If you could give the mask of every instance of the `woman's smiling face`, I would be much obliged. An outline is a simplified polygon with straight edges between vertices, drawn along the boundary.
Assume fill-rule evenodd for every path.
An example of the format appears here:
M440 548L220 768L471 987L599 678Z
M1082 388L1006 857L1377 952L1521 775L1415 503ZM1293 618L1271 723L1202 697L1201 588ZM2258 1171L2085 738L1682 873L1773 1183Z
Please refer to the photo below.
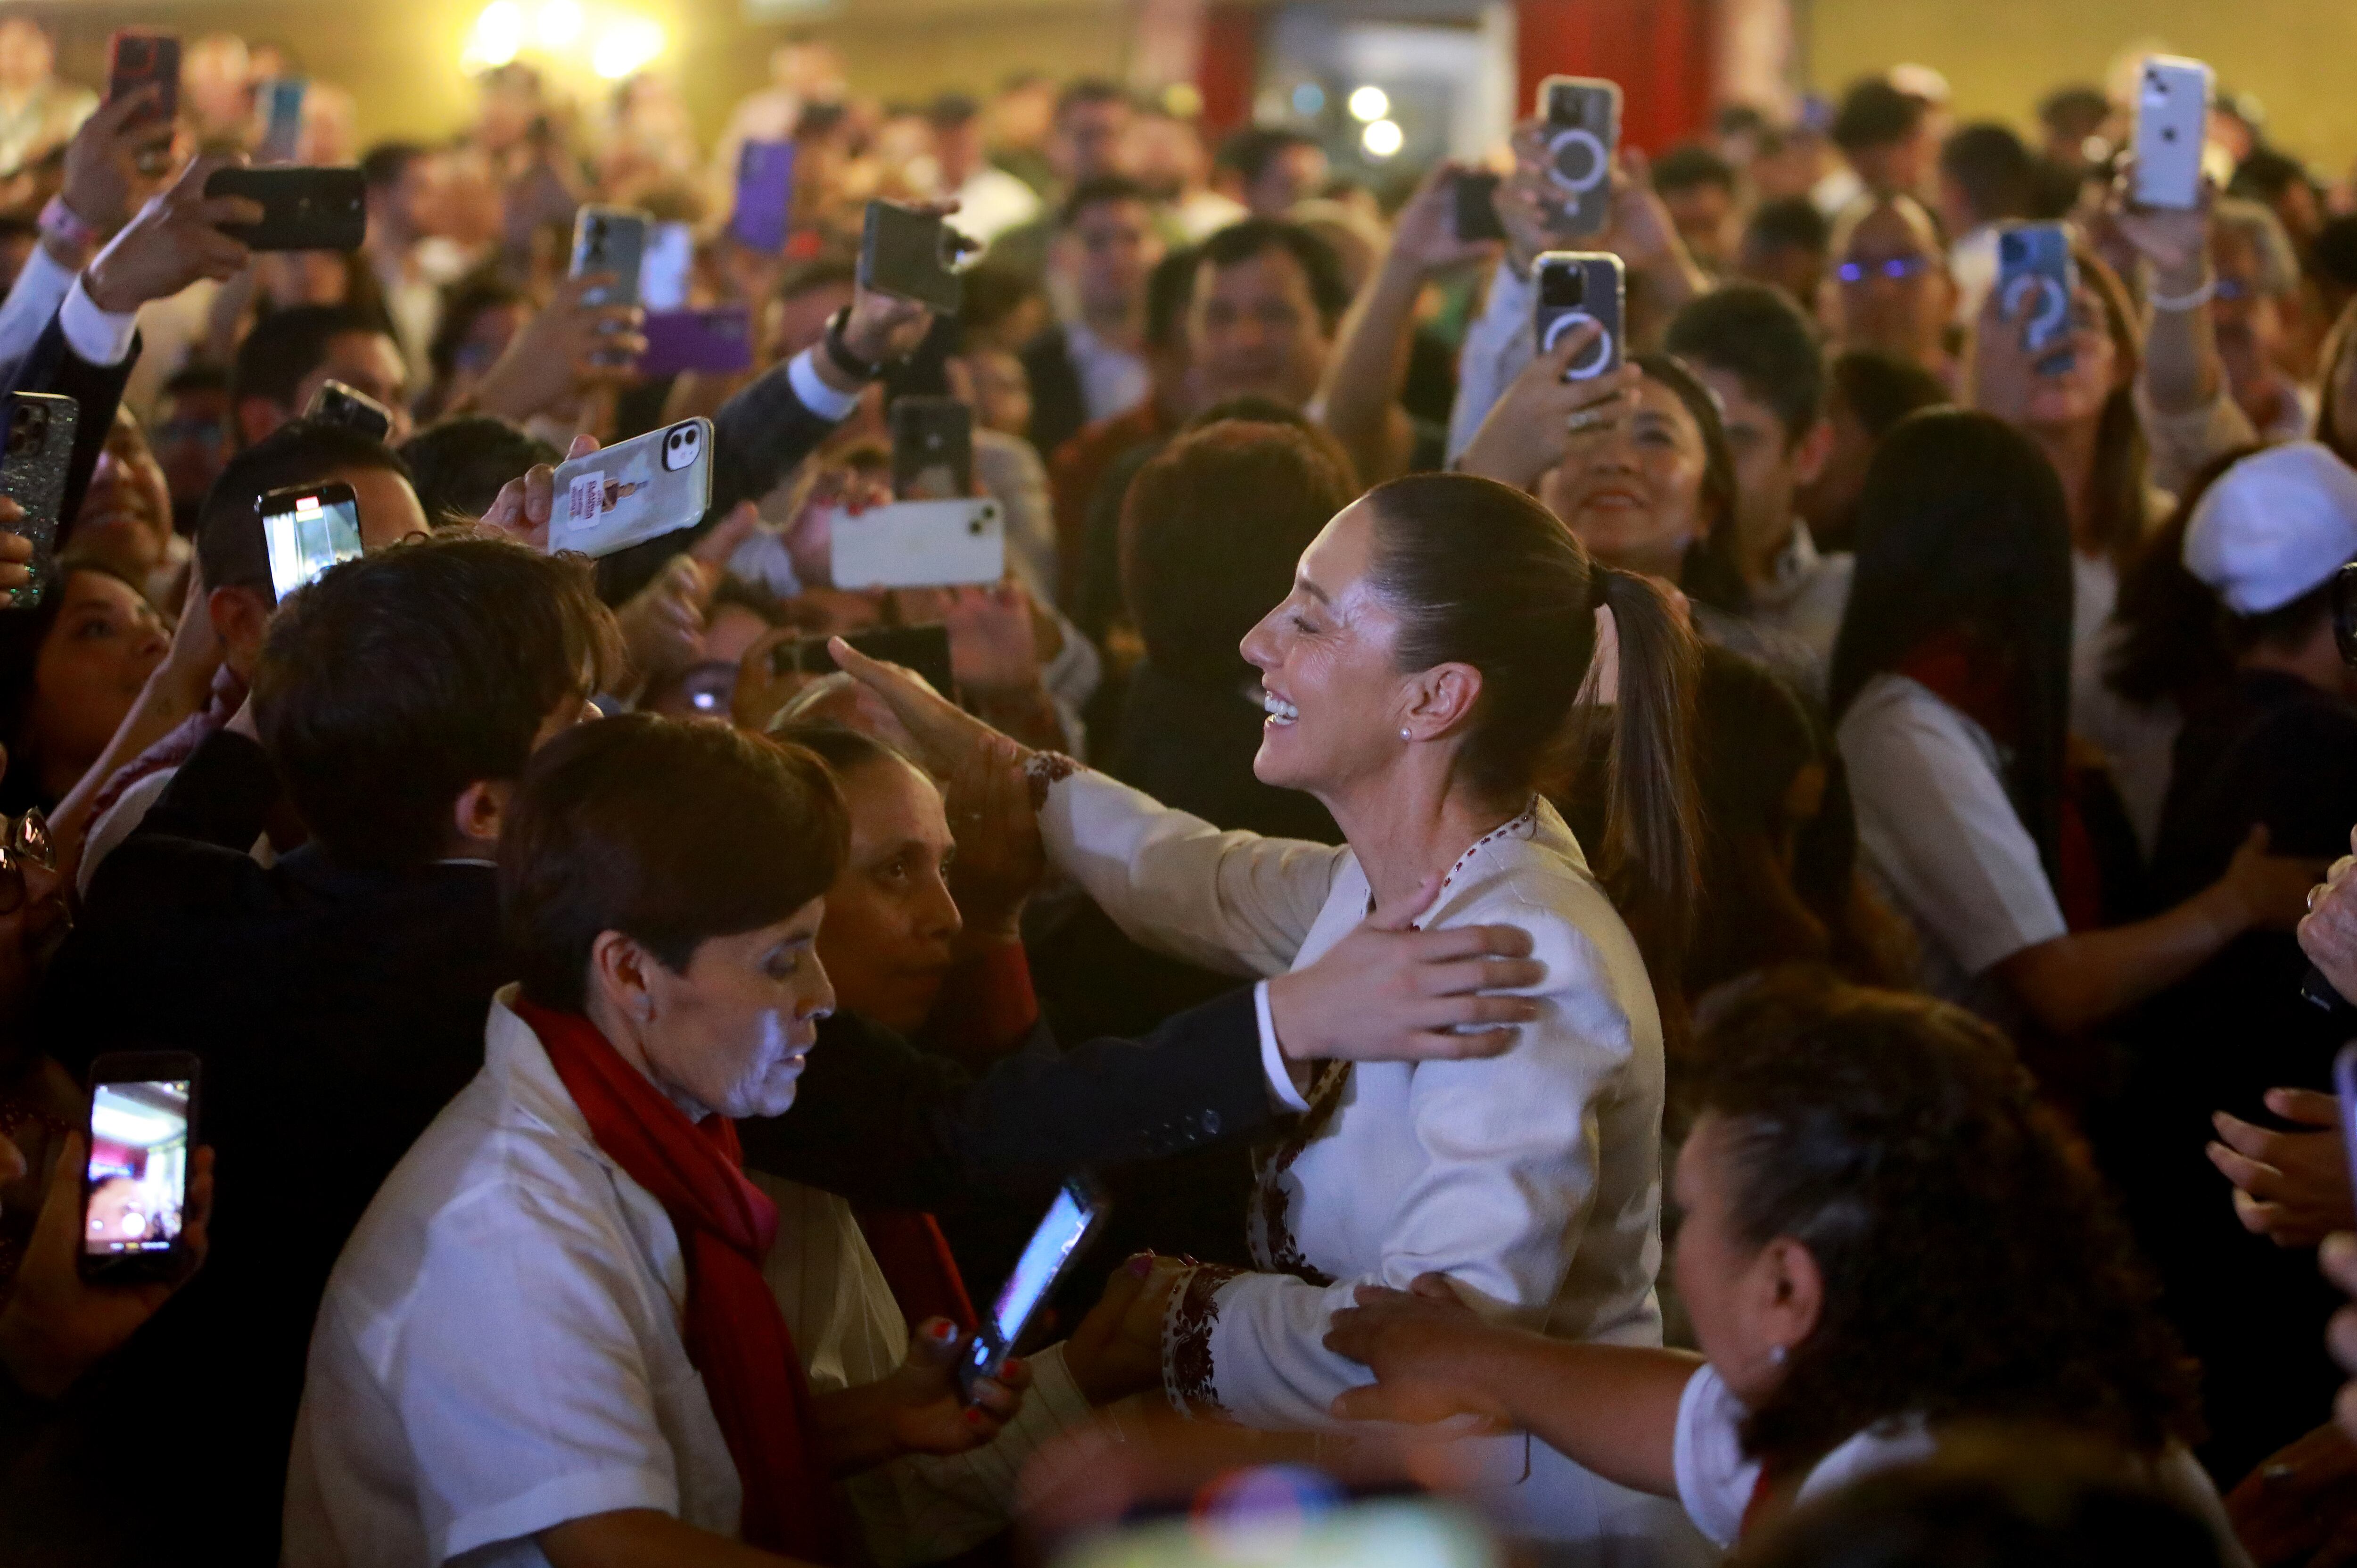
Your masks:
M1702 430L1674 390L1657 380L1641 381L1631 413L1601 428L1572 435L1566 441L1564 461L1541 478L1538 498L1565 522L1592 554L1607 565L1675 580L1689 543L1705 532L1708 521L1701 516L1701 493L1708 458Z

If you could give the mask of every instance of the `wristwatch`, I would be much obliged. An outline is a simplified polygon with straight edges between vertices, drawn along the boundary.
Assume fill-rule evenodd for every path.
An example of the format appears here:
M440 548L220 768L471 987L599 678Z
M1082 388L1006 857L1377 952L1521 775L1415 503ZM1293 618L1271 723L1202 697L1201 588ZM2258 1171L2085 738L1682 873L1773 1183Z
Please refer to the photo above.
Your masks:
M849 306L843 306L829 319L824 338L824 348L829 359L843 374L861 381L872 381L882 375L886 367L882 361L866 361L852 351L844 335L849 314Z

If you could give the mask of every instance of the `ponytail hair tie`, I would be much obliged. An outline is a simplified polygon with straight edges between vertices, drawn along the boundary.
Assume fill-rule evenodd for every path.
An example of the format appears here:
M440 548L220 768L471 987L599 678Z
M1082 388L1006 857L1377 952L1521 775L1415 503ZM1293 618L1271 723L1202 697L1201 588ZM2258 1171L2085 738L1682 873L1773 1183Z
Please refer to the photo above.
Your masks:
M1590 560L1587 607L1592 611L1607 607L1610 581L1614 574L1613 569Z

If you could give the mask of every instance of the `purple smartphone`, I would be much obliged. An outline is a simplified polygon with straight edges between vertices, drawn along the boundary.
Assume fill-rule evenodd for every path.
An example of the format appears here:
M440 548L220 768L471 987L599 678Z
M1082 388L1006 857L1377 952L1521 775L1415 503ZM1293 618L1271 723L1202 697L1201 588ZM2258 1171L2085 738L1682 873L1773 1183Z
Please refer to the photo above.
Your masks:
M740 242L756 252L773 254L783 249L788 232L795 149L791 142L747 141L741 148L730 232Z
M2335 1082L2344 1140L2344 1151L2352 1170L2357 1172L2357 1042L2352 1042L2341 1048L2335 1060Z
M638 365L641 375L659 377L691 371L728 373L749 369L752 360L752 333L749 311L744 306L647 312L641 328L648 346Z

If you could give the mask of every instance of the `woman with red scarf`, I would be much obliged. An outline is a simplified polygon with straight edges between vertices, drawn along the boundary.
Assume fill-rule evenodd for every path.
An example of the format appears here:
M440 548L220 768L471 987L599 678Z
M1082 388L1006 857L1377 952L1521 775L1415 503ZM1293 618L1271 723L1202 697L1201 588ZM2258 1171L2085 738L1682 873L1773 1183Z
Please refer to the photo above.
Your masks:
M542 749L513 800L500 846L502 919L523 983L499 993L488 1023L485 1070L437 1119L389 1179L342 1257L321 1305L289 1485L285 1560L287 1563L436 1563L496 1545L502 1563L846 1563L859 1550L834 1482L909 1454L952 1454L988 1441L1015 1412L1028 1374L1017 1363L967 1406L949 1375L963 1337L943 1318L918 1326L902 1368L882 1380L817 1396L762 1271L779 1226L776 1206L743 1175L733 1118L782 1114L834 994L813 950L826 890L846 849L844 804L817 757L724 728L630 717L583 725Z
M2170 909L2143 918L2119 872L2136 866L2135 844L2104 774L2073 766L2067 733L2073 596L2069 510L2057 472L2029 439L1989 414L1935 409L1910 416L1888 435L1873 461L1859 504L1857 570L1832 669L1830 698L1868 869L1921 937L1925 989L1996 1019L2068 1039L2181 980L2245 929L2291 928L2302 911L2312 863L2267 855L2264 832L2254 833L2217 881Z

